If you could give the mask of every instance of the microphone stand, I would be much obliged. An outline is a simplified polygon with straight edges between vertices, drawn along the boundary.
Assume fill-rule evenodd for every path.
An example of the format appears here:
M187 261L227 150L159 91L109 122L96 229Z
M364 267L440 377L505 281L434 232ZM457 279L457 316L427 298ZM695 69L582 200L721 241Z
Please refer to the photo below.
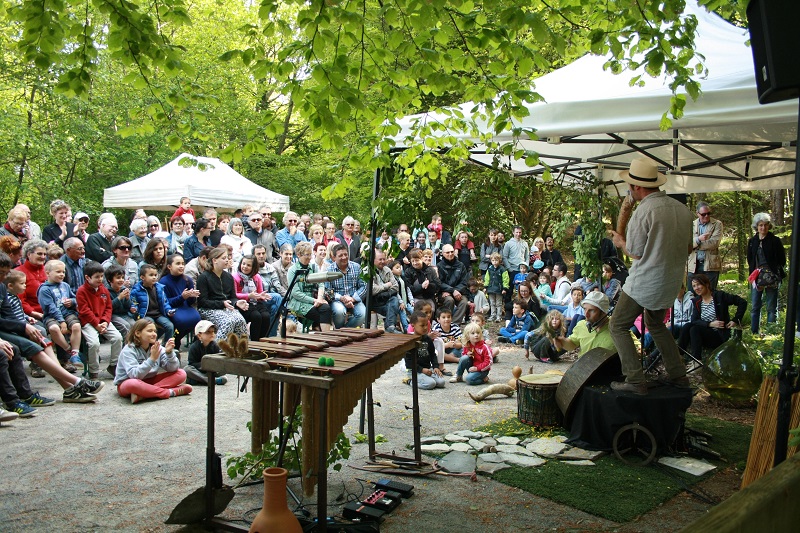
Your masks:
M284 339L286 338L286 321L288 317L288 303L292 291L301 274L304 280L310 271L310 264L304 268L298 268L295 272L286 292L286 296L284 297L276 315L276 319L280 319L281 313L283 313L283 321L281 325L280 337Z

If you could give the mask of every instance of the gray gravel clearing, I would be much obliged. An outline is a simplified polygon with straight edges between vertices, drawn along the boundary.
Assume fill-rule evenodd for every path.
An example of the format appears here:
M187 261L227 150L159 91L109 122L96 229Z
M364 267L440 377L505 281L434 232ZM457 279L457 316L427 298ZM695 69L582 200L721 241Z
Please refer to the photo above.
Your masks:
M163 525L173 508L186 496L204 483L207 389L198 386L190 396L133 405L118 396L109 376L103 372L100 377L107 383L96 404L80 405L61 404L61 388L50 378L30 380L34 389L59 400L55 406L40 408L36 417L2 424L0 434L3 474L0 480L0 531L88 532L109 530L138 532L195 531L200 528ZM540 530L645 531L678 530L706 512L708 506L683 494L630 524L619 525L481 477L476 484L464 478L435 475L424 478L392 478L416 485L415 494L387 517L380 530L388 533L426 530L439 532ZM516 397L496 396L477 405L466 394L480 388L458 383L436 391L420 391L423 436L441 435L516 416ZM383 407L376 407L376 431L389 439L378 450L410 456L409 446L413 439L411 413L404 407L411 404L411 388L401 383L405 371L401 362L373 383L374 397ZM251 400L249 391L238 395L235 375L227 385L217 388L216 415L216 450L224 456L247 452L250 436L245 424L250 420ZM339 496L369 494L356 479L378 479L377 475L347 467L329 474L329 513L340 513L342 502L334 501ZM550 365L525 361L520 347L505 345L490 375L492 384L508 381L515 363L539 373L552 369L567 370L569 361ZM251 519L262 503L262 485L241 488L223 515L230 520ZM702 484L705 490L723 499L735 491L738 481L733 474L723 473ZM358 408L343 429L354 444L349 464L360 466L366 461L367 444L356 444L352 437L358 429ZM316 496L304 500L314 515ZM290 480L290 485L300 493L297 480ZM108 348L104 344L102 353L105 360Z

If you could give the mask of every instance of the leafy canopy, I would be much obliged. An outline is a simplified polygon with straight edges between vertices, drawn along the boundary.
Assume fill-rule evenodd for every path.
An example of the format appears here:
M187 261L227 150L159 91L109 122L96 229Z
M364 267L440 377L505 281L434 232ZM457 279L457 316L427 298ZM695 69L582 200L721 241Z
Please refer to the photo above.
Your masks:
M336 151L350 169L362 172L390 165L398 117L427 110L443 112L448 120L431 124L418 123L408 135L416 141L396 159L405 176L425 179L419 183L428 189L443 177L439 153L465 160L473 138L485 142L488 148L520 158L536 157L492 141L501 131L535 138L535 131L523 131L519 122L529 113L525 104L539 100L530 80L587 52L611 56L606 66L614 72L641 67L652 77L667 77L674 94L661 126L669 127L669 117L680 117L688 95L695 99L701 90L697 78L703 73L702 59L693 50L695 17L679 18L685 7L685 0L384 0L261 0L253 22L240 28L248 38L220 57L247 67L253 78L269 84L296 111L321 149ZM102 49L129 71L124 81L140 88L149 87L156 76L193 78L196 74L182 43L173 40L176 29L191 25L190 10L184 0L167 0L140 4L125 0L18 0L5 3L1 14L15 24L19 37L14 43L24 60L58 76L57 91L88 99ZM178 91L152 94L173 112L161 113L153 106L149 120L173 122L183 128L200 128L201 120L181 121L202 91L203 78L198 77ZM259 139L281 136L287 126L267 111L248 131L249 139L236 139L219 152L228 161L267 149ZM339 182L326 189L327 196L339 196L357 181L347 172L341 172ZM699 0L710 9L740 10L744 7L719 0ZM475 104L465 109L449 107L462 100ZM179 138L172 137L169 145L179 149ZM234 2L219 0L221 11ZM630 83L645 83L645 77L635 77Z

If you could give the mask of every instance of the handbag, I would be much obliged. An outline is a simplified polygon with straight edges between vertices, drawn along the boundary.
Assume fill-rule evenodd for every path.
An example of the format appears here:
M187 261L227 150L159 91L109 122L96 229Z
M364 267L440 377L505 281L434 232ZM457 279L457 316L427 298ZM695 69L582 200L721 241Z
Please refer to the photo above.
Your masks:
M761 290L768 289L777 288L780 281L779 277L767 267L762 267L759 271L758 276L756 280L756 285L757 289Z

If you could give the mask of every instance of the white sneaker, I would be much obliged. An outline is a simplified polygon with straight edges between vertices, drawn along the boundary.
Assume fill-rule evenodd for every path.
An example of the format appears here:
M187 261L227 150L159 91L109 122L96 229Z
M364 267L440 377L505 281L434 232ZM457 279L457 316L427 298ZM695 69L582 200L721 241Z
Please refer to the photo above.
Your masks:
M1 407L0 408L0 422L8 422L19 418L19 415L15 412L8 411Z

